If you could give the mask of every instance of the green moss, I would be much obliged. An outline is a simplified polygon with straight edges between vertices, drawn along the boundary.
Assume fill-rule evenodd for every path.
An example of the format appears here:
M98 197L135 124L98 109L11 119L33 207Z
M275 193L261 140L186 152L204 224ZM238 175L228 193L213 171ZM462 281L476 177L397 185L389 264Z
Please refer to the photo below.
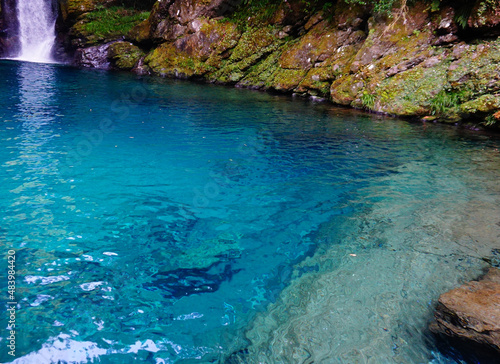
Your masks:
M368 109L371 110L374 108L376 97L375 95L370 93L366 91L364 91L360 98L362 103L363 107Z
M233 62L243 61L249 57L259 56L268 51L268 47L273 46L274 43L280 43L280 40L274 35L277 33L275 28L271 26L254 28L247 31L242 35L229 60Z
M473 100L463 103L460 108L461 112L469 114L484 113L491 113L500 109L500 94L493 95L487 94L488 95L483 95Z
M358 92L358 87L357 85L358 81L353 74L341 77L333 82L330 89L330 93L332 101L338 104L343 105L350 105L354 100Z
M275 73L276 73L279 67L278 61L282 51L281 50L277 50L260 62L250 67L247 73L244 77L238 84L248 87L253 86L264 88L268 88L272 85Z
M484 126L491 127L493 126L498 127L500 124L500 111L498 111L494 113L486 116L485 120L483 123Z
M373 80L372 91L378 96L377 99L376 111L385 112L391 114L408 116L427 115L432 113L432 107L430 101L443 90L448 86L446 75L448 64L441 63L431 68L426 68L418 66L406 71L399 73L392 77L386 78L378 85Z
M83 33L101 39L108 39L129 33L132 28L149 17L149 12L140 12L132 9L128 9L121 7L113 7L105 9L101 7L97 10L83 15L81 21L81 29Z
M213 70L213 69L198 59L191 57L187 54L177 50L171 43L163 43L145 58L145 62L151 69L155 73L162 76L189 78L194 77L200 77Z
M244 0L241 7L224 19L226 21L236 24L239 30L244 31L251 27L252 23L256 25L260 24L261 25L269 24L272 20L280 5L280 1L268 0Z
M269 87L279 91L286 92L290 92L299 85L305 76L307 71L300 69L284 69L278 68L276 73L275 73L274 77L269 85Z
M232 51L230 57L225 61L221 63L221 68L212 76L219 82L235 83L243 79L250 71L251 67L266 59L267 56L278 50L283 43L283 41L275 37L276 30L273 27L269 26L250 30L242 34L236 47Z
M116 67L120 69L128 70L133 68L139 60L144 54L138 47L128 42L117 42L110 45L108 52L108 56L112 59Z

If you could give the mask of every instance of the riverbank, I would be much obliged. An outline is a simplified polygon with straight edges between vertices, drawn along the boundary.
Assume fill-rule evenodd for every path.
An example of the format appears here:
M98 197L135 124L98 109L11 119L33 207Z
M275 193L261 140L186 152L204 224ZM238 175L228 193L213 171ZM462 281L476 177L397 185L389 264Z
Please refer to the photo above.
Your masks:
M145 2L139 7L135 2L110 0L69 0L61 3L58 23L59 57L64 59L62 49L71 56L65 60L83 67L129 70L136 73L195 80L277 92L330 101L336 104L401 117L498 129L500 114L500 51L498 6L480 0L468 4L419 1L410 6L396 6L389 12L377 12L372 7L335 2L293 0L286 2L264 0L241 3L234 0ZM4 38L3 44L9 44L9 38Z
M498 129L500 114L500 41L497 37L500 32L496 6L486 6L482 0L466 5L443 2L417 2L408 7L395 6L389 13L378 13L370 7L336 2L307 2L296 0L285 2L261 1L240 2L229 0L199 1L161 1L135 9L123 7L121 1L69 0L61 4L61 15L58 23L59 41L69 53L74 54L71 62L84 67L130 70L136 73L197 80L277 92L330 101L335 104L402 117Z

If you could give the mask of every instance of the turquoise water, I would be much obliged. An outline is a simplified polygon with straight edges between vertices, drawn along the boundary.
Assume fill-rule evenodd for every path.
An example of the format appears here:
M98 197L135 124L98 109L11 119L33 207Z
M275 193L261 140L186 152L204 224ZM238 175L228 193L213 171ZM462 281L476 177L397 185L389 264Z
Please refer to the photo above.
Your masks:
M500 142L495 137L432 125L412 124L261 93L121 74L79 70L62 66L5 61L0 64L2 96L0 100L0 179L1 243L4 257L10 248L16 251L17 286L16 290L17 312L16 363L132 363L217 362L246 347L241 359L253 364L264 351L274 362L299 362L295 353L274 355L273 335L260 324L273 312L288 318L278 325L288 325L294 312L286 303L295 300L307 307L310 296L319 292L317 287L294 289L296 283L308 278L316 282L334 273L331 290L353 283L338 271L356 257L367 280L383 271L387 251L397 263L418 248L437 249L430 243L421 247L423 228L433 243L447 233L447 245L431 252L438 260L415 265L415 276L434 268L438 278L404 290L419 296L424 290L430 298L424 300L425 314L409 306L404 317L426 344L408 342L408 353L418 351L414 361L451 360L438 353L418 320L428 320L430 308L441 292L478 275L487 266L480 258L490 256L498 235L489 218L499 221L496 184ZM480 230L481 246L465 252L451 244ZM395 237L419 218L424 219L430 206L437 208L428 215L439 221L420 223L395 245L386 235ZM473 230L455 231L453 227L463 217L462 208L474 224ZM356 299L362 305L375 295L364 288ZM339 351L334 348L317 362L334 362ZM379 334L351 327L350 332L374 338ZM0 361L13 361L2 348ZM398 306L408 293L392 297ZM3 314L0 323L2 330L8 325ZM3 277L0 286L6 292L7 279ZM381 363L386 354L374 353ZM7 331L0 333L4 346ZM321 260L326 251L332 259Z

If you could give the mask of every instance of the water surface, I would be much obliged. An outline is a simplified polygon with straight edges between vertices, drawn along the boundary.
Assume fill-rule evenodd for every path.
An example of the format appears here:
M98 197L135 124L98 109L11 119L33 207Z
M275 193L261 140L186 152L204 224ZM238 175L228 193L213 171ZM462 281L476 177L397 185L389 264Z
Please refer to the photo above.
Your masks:
M458 362L458 357L446 357L438 352L425 329L438 294L480 274L487 265L481 258L491 256L499 237L498 138L464 132L449 127L413 124L251 91L76 69L62 66L5 61L0 63L2 96L0 100L0 180L1 242L4 255L13 248L17 258L17 363L217 362L244 348L237 356L245 362L308 362L312 356L316 362ZM6 320L1 317L2 343L6 337ZM1 361L12 361L2 349Z

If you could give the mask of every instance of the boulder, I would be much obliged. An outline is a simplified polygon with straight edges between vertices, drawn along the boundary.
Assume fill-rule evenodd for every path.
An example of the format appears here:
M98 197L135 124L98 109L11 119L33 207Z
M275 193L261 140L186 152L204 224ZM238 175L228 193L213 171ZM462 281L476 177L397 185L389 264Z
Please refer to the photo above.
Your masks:
M79 48L75 53L75 63L80 66L92 68L105 69L110 69L110 62L108 58L108 54L109 48L112 43L107 43L101 45L84 48Z
M139 60L144 56L144 52L143 52L136 46L129 42L120 41L114 43L110 45L108 49L108 53L107 57L112 63L115 68L126 70L130 70L135 67Z
M435 314L435 320L430 326L431 331L438 334L443 334L451 337L463 339L477 343L487 345L500 352L500 270L496 268L491 268L487 275L483 277L480 281L472 281L441 295L439 299Z

